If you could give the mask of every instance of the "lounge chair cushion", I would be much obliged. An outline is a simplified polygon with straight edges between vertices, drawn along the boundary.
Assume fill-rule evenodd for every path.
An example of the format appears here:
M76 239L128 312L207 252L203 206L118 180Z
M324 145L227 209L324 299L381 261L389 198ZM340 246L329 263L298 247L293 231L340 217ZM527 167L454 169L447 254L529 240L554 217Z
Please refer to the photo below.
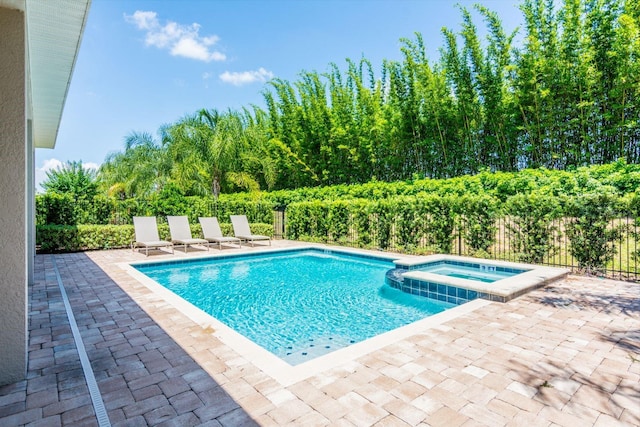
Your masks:
M223 243L233 243L240 244L240 239L235 237L227 236L223 236L223 235L216 217L198 217L202 228L204 238L210 242L218 244L220 249Z
M271 245L271 239L269 236L252 234L250 228L246 215L231 215L230 217L234 231L234 236L240 239L251 242L261 240L268 240Z
M148 249L152 248L171 247L173 253L173 243L160 239L158 231L156 218L152 216L150 217L138 217L134 216L133 220L135 236L135 241L131 243L132 249L139 247L146 249L146 255L148 255Z
M205 239L193 238L191 232L187 216L167 216L171 237L172 243L179 246L184 246L185 253L187 251L187 247L193 245L206 245L208 250L209 241Z

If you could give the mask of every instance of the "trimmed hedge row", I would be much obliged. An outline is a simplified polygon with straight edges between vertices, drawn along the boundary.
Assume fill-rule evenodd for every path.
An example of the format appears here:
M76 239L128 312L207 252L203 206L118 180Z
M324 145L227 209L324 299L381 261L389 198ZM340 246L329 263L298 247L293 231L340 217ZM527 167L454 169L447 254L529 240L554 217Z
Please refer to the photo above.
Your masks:
M325 200L329 201L362 199L369 200L394 199L398 197L419 197L424 194L444 196L487 195L504 202L510 197L535 193L558 197L577 196L594 193L608 193L620 196L636 192L640 187L640 164L628 164L620 160L609 164L582 167L572 170L525 169L517 172L496 172L484 171L475 175L444 179L419 179L397 182L386 182L374 181L362 184L306 188L268 192L224 194L216 201L213 197L183 196L175 186L167 185L158 193L144 199L117 200L100 195L90 200L76 200L69 194L48 193L36 195L36 221L37 225L54 224L72 225L81 224L131 224L131 216L145 216L188 215L191 222L197 222L197 216L215 216L226 219L231 214L245 214L252 223L272 223L274 208L288 208L292 203Z
M433 251L447 253L451 252L456 224L464 222L468 231L464 241L475 251L485 249L492 244L492 225L498 212L496 199L488 195L455 197L431 195L422 195L418 197L408 196L377 200L350 200L299 202L290 204L286 211L286 236L290 239L296 239L355 244L356 246L389 249L392 245L401 250L413 252L420 246L426 246Z
M92 250L122 248L130 247L134 237L134 225L79 225L75 226L61 225L37 225L36 230L36 244L40 253L63 252L75 252L83 250ZM252 233L273 236L273 228L272 224L256 223L251 223ZM158 230L161 239L170 240L168 224L158 224ZM202 236L202 231L199 224L190 224L193 237ZM220 227L224 235L233 235L231 224L221 223Z
M298 202L290 204L286 211L286 237L290 239L340 243L368 248L393 249L416 253L424 252L451 253L455 238L460 238L470 255L482 256L489 253L496 240L497 220L504 217L510 218L505 222L511 248L522 262L541 263L546 256L553 255L555 249L553 240L560 232L554 221L562 218L566 235L570 242L569 251L581 267L591 270L602 270L616 254L614 242L618 241L627 230L622 224L615 225L613 219L629 215L639 218L640 195L632 194L625 198L606 193L593 193L575 197L564 198L544 193L534 193L519 194L502 201L496 197L485 194L478 195L444 196L426 194L378 200L351 200Z
M622 159L608 164L580 167L573 170L555 170L542 168L521 170L516 172L492 172L487 170L476 174L443 179L432 179L428 178L394 182L374 181L362 184L346 184L323 187L300 188L293 190L281 190L265 193L264 198L282 207L288 206L292 203L314 200L330 200L357 199L378 200L403 196L417 196L423 193L445 196L450 195L460 196L468 194L478 195L485 194L495 197L503 202L514 195L538 192L560 197L573 196L596 192L607 192L619 195L623 195L635 192L640 188L640 164L628 164Z
M228 219L230 215L245 214L251 223L272 223L274 205L271 201L231 198L221 198L216 200L212 197L185 197L178 195L171 195L164 198L159 196L142 199L117 200L99 195L90 201L84 200L75 200L71 194L61 194L50 192L36 196L36 225L77 225L84 224L103 225L112 224L117 225L132 224L132 216L156 216L159 222L163 222L166 215L187 215L191 223L198 223L198 217L207 217L214 216L220 219Z

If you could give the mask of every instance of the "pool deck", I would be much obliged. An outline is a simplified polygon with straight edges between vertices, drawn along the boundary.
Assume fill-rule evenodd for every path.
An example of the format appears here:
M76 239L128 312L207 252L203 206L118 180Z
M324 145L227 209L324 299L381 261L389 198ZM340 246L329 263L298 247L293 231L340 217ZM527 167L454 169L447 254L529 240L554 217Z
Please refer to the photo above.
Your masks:
M187 253L145 255L124 250L36 256L35 284L29 287L29 359L27 380L0 387L0 426L98 426L98 422L56 275L58 269L111 426L171 426L320 425L359 426L595 426L640 425L640 284L571 276L505 303L485 301L476 308L410 334L366 354L337 363L292 384L283 384L215 336L215 331L192 320L122 268L122 262L187 258L207 253L191 248ZM222 249L225 254L265 250L258 242L254 248ZM276 240L273 247L294 247L300 243Z

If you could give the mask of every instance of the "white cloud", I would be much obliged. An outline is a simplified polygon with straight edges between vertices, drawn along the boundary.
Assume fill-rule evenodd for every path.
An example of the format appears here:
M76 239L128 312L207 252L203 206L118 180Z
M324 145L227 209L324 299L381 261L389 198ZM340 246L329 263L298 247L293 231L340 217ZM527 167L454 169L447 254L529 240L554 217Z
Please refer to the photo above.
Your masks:
M47 179L46 173L47 171L56 169L63 166L62 162L56 159L48 159L43 162L42 167L36 167L35 174L35 187L37 192L42 192L43 190L40 184Z
M157 19L157 13L150 11L136 11L133 15L129 16L125 14L125 18L127 22L134 23L140 29L149 30L159 25Z
M221 74L219 77L223 82L238 86L249 84L256 82L265 82L273 78L274 74L261 67L257 70L252 71L236 72L231 72L227 71Z
M156 12L150 11L137 11L132 15L128 15L124 14L125 21L134 25L140 30L146 31L145 40L146 45L168 50L172 56L179 56L206 62L215 61L222 61L226 60L226 56L222 53L212 48L220 40L216 35L203 37L199 35L200 25L196 23L189 25L180 24L169 20L165 25L161 25L158 19Z

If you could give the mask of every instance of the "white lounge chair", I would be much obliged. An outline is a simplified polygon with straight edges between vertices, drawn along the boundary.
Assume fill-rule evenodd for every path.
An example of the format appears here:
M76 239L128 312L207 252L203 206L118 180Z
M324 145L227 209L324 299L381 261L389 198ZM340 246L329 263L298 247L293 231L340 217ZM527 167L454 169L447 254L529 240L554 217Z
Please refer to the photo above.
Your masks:
M230 217L234 231L234 235L241 240L244 241L250 242L252 247L254 246L254 241L264 240L268 240L271 246L271 239L269 236L252 234L250 228L246 215L231 215Z
M183 246L186 254L187 250L187 247L193 245L205 245L209 251L209 243L207 239L193 238L192 235L187 216L167 216L172 242L175 246Z
M221 249L223 243L236 243L240 248L241 244L240 238L228 236L223 236L219 223L216 217L199 217L199 222L200 222L204 238L210 243L216 243L219 245L219 249Z
M133 221L135 233L135 241L131 243L132 252L137 248L144 248L147 257L149 249L159 249L163 247L170 247L173 255L173 245L171 242L160 239L157 226L156 218L155 216L147 217L140 217L134 216Z

